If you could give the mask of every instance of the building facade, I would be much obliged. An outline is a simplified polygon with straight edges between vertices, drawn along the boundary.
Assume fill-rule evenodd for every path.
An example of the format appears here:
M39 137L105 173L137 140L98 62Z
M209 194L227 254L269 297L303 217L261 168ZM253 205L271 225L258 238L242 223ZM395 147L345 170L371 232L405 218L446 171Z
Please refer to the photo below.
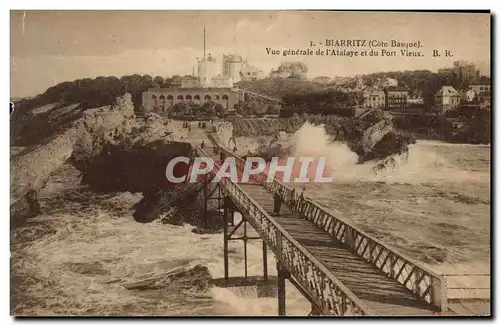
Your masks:
M197 76L199 80L201 87L210 87L212 82L212 78L218 76L220 70L215 58L210 55L209 53L208 57L198 60L197 66L198 66L197 72Z
M453 68L455 76L462 81L467 80L473 79L477 77L477 71L475 65L469 62L465 61L456 61L454 62L454 66Z
M477 98L476 93L471 89L467 89L469 90L463 91L461 93L461 103L473 102Z
M398 109L399 110L403 110L407 107L409 92L406 88L390 87L385 89L385 105L388 110Z
M378 90L366 90L364 91L363 92L363 107L368 108L381 108L385 106L386 102L385 98L386 98L384 91Z
M382 83L382 87L398 87L398 83L397 79L393 78L385 78Z
M470 85L468 90L472 90L475 94L480 95L482 95L486 93L490 93L491 91L491 85Z
M223 55L222 74L224 76L231 77L233 82L237 82L241 80L250 80L261 79L266 77L264 72L255 67L251 65L239 55L231 54Z
M476 69L476 67L473 63L465 61L454 61L452 68L444 68L438 69L438 75L445 76L454 76L460 80L463 81L474 79L478 79L480 76L480 71Z
M445 113L446 111L451 110L457 108L460 104L461 95L456 89L451 86L442 86L440 90L434 95L435 101L435 107L439 113Z
M184 103L202 104L209 101L219 103L227 110L234 109L236 104L242 99L242 94L235 89L231 88L152 88L142 93L142 105L145 113L154 112L162 114L166 114L170 113L171 109L175 104L183 102Z
M198 78L193 76L186 76L181 78L181 88L197 88L201 87L200 83Z

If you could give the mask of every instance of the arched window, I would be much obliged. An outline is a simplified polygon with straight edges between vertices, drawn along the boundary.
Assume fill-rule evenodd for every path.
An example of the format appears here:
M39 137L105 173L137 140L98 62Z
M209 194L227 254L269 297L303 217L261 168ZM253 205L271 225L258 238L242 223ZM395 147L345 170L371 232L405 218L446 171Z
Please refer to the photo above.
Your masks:
M168 106L172 106L173 105L173 101L174 99L172 95L168 95L167 98L167 102Z
M160 101L160 110L163 111L165 110L165 97L164 95L160 95L159 97Z
M179 95L177 98L177 100L183 101L183 99L184 99L182 95Z
M192 96L190 95L186 95L186 101L187 101L191 102L192 100Z
M222 98L222 106L226 109L228 109L228 97L227 95L223 95Z
M208 95L207 94L204 98L205 103L206 102L211 100L211 97Z
M158 105L158 101L156 95L152 95L153 103L153 109L157 109Z
M195 95L194 98L194 99L199 101L200 100L200 96L199 95Z

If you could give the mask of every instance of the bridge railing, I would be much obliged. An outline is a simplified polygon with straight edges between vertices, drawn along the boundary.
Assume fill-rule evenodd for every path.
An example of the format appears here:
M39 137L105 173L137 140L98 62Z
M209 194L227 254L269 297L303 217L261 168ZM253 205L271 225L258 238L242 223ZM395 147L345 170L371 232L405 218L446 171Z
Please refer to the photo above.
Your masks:
M367 234L319 204L307 199L301 201L297 193L277 179L267 183L267 175L262 173L253 177L253 181L262 185L273 193L279 190L283 193L284 201L295 209L306 219L311 221L346 246L365 261L382 271L386 276L395 280L415 294L417 298L428 303L441 311L447 311L447 289L445 277L433 271L424 265L413 260L397 250ZM218 139L211 135L211 139L220 149L225 151L226 155L235 157L238 169L244 169L245 162L239 157L222 146Z
M284 264L289 272L311 297L322 311L326 314L343 316L348 315L371 315L370 309L358 298L339 280L285 230L250 196L240 187L228 178L222 178L220 183L225 191L233 200L238 209L242 212L253 227L272 250L280 262ZM209 156L199 146L196 150L200 155ZM214 161L215 169L211 172L214 176L220 166Z

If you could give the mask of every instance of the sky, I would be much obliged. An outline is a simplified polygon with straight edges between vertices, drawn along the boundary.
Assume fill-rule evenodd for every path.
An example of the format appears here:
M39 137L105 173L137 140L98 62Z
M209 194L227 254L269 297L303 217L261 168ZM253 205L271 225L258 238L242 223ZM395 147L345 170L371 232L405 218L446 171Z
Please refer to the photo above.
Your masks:
M211 53L221 63L223 53L237 53L247 58L248 62L267 73L284 61L303 61L309 68L308 77L323 76L351 76L373 72L403 70L427 69L435 71L439 68L452 66L454 60L465 60L475 62L483 74L489 75L490 64L490 14L440 13L322 12L308 11L11 11L11 53L10 58L11 80L11 96L17 97L32 96L43 92L49 87L58 83L88 77L129 75L134 73L165 77L191 74L197 57L203 57L203 26L206 26L206 54ZM311 42L323 42L327 39L397 40L404 42L421 41L424 58L386 57L372 57L298 56L288 57L267 55L266 48L286 49L307 48ZM449 50L454 54L454 58L432 58L432 49Z

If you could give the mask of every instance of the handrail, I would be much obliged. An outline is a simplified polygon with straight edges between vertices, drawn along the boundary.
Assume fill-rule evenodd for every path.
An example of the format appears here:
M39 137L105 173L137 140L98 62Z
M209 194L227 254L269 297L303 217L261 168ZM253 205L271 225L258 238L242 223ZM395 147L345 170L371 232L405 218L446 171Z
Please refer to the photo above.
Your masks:
M235 204L244 211L248 211L251 214L246 214L248 220L252 221L252 225L262 238L268 243L275 253L277 258L288 267L289 271L300 283L323 310L327 314L333 313L339 315L344 315L348 314L357 315L366 315L371 314L371 310L339 280L296 240L279 224L250 196L238 185L234 183L228 178L223 178L221 181L222 186L226 188L226 191L236 199ZM196 150L202 155L209 157L203 149L196 147ZM266 233L264 229L267 225L269 229L274 228L276 232L270 232ZM251 204L245 207L241 200L249 202ZM312 281L308 282L308 273L310 272ZM220 166L214 162L216 169L220 169ZM212 170L211 174L215 175L216 172ZM260 221L255 220L260 218Z
M273 192L280 187L284 192L285 203L295 205L301 215L312 222L335 238L364 260L380 270L389 277L395 280L412 292L420 299L428 303L442 311L446 311L447 307L446 280L444 276L437 273L426 266L410 258L392 247L373 237L339 217L328 209L319 204L307 199L298 204L297 194L292 198L293 193L292 189L275 178L271 182L267 182L267 175L263 172L253 178L267 189ZM229 156L233 156L237 159L240 166L244 166L245 161L224 147L214 135L210 134L209 139Z

